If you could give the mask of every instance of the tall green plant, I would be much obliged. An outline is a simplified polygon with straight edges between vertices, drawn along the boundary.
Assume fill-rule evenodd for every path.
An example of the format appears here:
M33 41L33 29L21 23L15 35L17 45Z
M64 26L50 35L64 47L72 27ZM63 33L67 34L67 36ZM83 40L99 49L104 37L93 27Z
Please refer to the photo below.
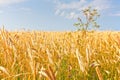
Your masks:
M87 8L83 10L82 11L83 14L85 18L85 20L81 19L83 18L78 18L78 21L80 22L74 23L74 27L75 25L78 29L78 31L81 30L89 30L87 29L91 27L95 28L99 28L99 26L96 21L99 16L100 16L97 10L98 9L93 9L90 7Z

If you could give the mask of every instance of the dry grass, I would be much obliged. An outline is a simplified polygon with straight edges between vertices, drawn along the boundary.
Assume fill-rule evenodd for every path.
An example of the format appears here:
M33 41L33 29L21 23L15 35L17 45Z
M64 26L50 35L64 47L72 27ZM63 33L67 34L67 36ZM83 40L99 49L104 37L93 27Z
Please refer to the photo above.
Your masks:
M43 32L33 31L29 32L25 31L13 32L7 32L7 31L3 29L1 30L0 31L0 79L5 80L81 80L79 79L86 80L120 80L120 32L90 32Z

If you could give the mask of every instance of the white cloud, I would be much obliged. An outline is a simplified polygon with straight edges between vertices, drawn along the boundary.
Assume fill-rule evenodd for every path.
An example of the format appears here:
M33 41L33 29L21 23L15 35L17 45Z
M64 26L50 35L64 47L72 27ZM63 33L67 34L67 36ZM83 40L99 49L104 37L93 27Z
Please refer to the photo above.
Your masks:
M31 10L31 8L23 7L19 9L26 12L30 12Z
M2 10L0 10L0 14L1 14L5 11Z
M60 11L61 12L58 8L55 12L55 15L59 15Z
M81 15L74 12L69 12L71 13L67 13L66 18L70 19L74 19L79 17Z
M120 12L118 13L110 14L110 16L120 16Z
M93 0L89 5L94 7L99 10L104 10L110 8L110 1L108 0Z
M61 12L60 16L64 16L65 15L65 11Z
M0 0L0 5L7 5L17 3L27 1L25 0Z
M83 6L86 2L85 0L79 0L81 1L76 1L69 3L61 3L60 5L60 2L57 6L57 8L62 9L78 9Z
M116 13L118 14L113 14L116 16L120 16L120 13Z
M99 10L99 11L103 11L111 7L110 1L108 0L90 0L92 1L85 0L73 1L69 3L63 3L59 1L61 0L54 0L54 2L56 5L56 10L55 14L60 15L60 17L62 13L62 16L66 17L70 19L71 19L75 18L79 16L79 13L77 12L79 12L83 9L89 6L90 6ZM65 11L67 12L63 14L64 11Z

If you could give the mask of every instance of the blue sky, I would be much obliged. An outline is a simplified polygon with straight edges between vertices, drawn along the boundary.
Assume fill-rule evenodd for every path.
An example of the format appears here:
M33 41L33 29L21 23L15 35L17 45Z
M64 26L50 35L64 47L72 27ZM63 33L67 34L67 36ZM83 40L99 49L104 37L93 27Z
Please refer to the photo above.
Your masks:
M78 20L75 18L82 16L80 11L88 6L91 6L98 9L101 16L97 20L98 24L101 26L100 30L115 30L119 31L120 29L120 0L0 0L0 27L5 26L5 29L10 30L18 30L23 29L30 30L55 31L69 31L76 30L76 28L72 25Z

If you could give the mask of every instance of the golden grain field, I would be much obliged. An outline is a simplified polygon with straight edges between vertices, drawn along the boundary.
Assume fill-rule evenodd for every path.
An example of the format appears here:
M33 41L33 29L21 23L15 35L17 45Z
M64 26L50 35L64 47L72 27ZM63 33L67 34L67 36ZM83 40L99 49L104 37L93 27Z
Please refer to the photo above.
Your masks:
M113 32L109 31L99 32L98 31L84 32L77 31L73 32L53 32L33 31L19 31L9 32L1 28L0 33L0 80L120 80L120 32Z

